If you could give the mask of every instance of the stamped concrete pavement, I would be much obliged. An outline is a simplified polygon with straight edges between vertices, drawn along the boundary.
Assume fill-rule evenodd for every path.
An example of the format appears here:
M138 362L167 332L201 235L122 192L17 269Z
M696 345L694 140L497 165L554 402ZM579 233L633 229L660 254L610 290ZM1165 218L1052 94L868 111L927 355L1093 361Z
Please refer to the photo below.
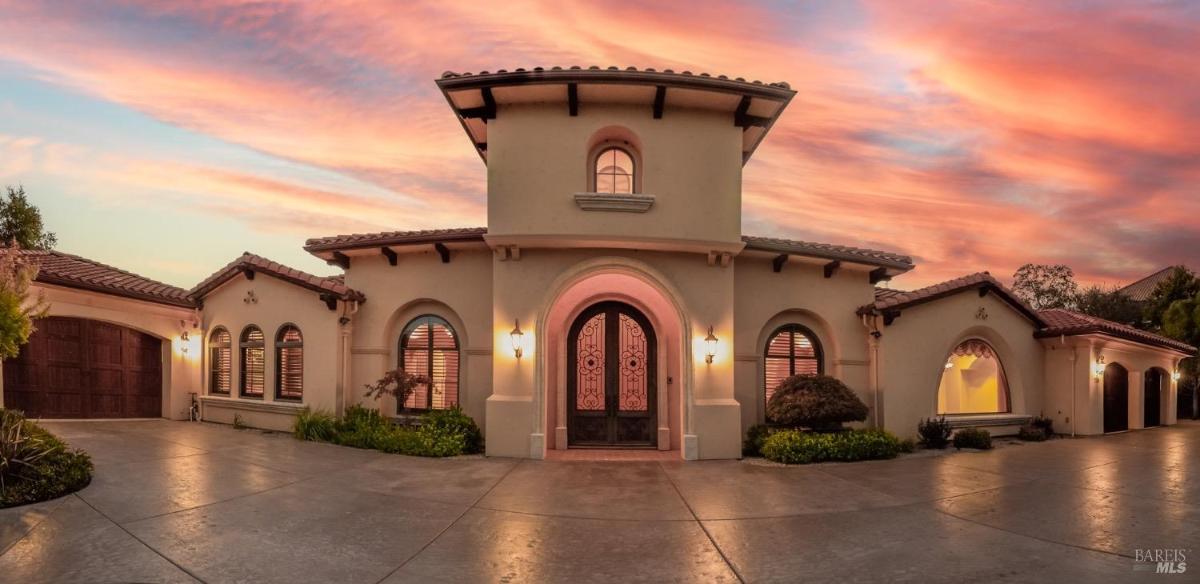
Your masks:
M1193 582L1200 565L1181 575L1153 574L1154 565L1136 562L1138 550L1184 550L1184 555L1200 554L1200 427L1198 423L1092 438L1009 445L992 451L910 455L892 461L783 467L756 461L650 462L526 461L477 457L422 459L299 441L288 436L188 422L142 421L134 422L47 422L46 426L95 458L94 483L74 496L0 512L0 576L11 582L600 582L623 581L750 582Z

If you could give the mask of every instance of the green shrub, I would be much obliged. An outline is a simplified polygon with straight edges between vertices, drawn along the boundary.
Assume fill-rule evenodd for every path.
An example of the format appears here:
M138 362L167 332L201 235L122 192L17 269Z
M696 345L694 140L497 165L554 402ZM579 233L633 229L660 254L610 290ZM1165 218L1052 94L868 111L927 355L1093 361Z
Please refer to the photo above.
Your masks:
M314 411L306 407L297 415L293 428L293 435L297 438L303 440L327 442L331 440L335 434L337 421L332 414L320 410Z
M764 424L756 424L749 427L743 445L743 456L761 456L763 444L769 435L774 431L772 427Z
M337 432L357 432L381 429L392 425L391 420L381 414L379 410L365 407L356 404L348 407L337 425Z
M1049 437L1043 429L1033 426L1032 423L1027 423L1022 425L1018 432L1018 438L1024 441L1033 441L1038 442L1047 440Z
M840 430L844 422L864 421L868 414L868 408L851 389L834 377L823 375L798 375L789 377L780 383L767 404L766 418L774 424L794 428L805 427L820 431Z
M865 429L831 433L804 432L797 430L783 430L772 433L765 441L762 448L763 455L770 460L787 464L802 464L829 461L850 461L893 458L901 451L901 441L886 431L875 429Z
M483 437L478 425L458 408L429 412L423 415L419 426L406 426L397 424L377 410L356 405L348 407L342 419L334 421L325 414L318 412L302 413L297 419L294 434L297 438L307 440L325 440L339 445L415 456L442 457L481 452L483 447ZM323 434L327 430L327 438L320 438Z
M953 438L953 442L956 449L969 448L985 450L992 448L992 442L990 433L986 430L975 428L965 428L956 432Z
M1047 438L1053 437L1055 433L1053 426L1053 419L1039 415L1033 418L1029 423L1035 428L1041 429L1045 434Z
M900 446L900 452L905 453L911 453L915 451L916 447L916 443L912 438L907 438L900 441L899 448Z
M62 496L81 489L90 483L93 467L89 456L82 451L69 449L62 441L15 411L0 409L0 508L38 502Z
M468 454L479 453L483 451L484 441L483 435L480 429L473 419L465 414L456 404L453 408L445 410L435 410L425 414L422 417L420 428L436 429L451 434L462 435L464 444L462 452Z
M924 419L918 424L918 432L921 444L930 449L943 449L949 444L952 429L948 421L943 416L938 418Z

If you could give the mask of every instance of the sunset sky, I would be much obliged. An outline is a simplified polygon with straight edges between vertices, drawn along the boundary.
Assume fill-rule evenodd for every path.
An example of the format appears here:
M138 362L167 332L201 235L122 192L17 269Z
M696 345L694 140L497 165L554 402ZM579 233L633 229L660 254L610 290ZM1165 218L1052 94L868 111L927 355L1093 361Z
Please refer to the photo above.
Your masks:
M65 250L187 288L246 250L316 273L335 272L300 249L305 238L342 233L485 225L485 169L433 82L442 72L561 65L673 68L789 83L799 94L745 169L743 232L875 248L911 254L919 267L892 284L907 289L983 269L1007 279L1024 262L1067 263L1083 282L1126 283L1170 263L1200 264L1200 2L707 2L587 2L511 0L501 3L434 1L206 2L0 2L0 186L23 184Z

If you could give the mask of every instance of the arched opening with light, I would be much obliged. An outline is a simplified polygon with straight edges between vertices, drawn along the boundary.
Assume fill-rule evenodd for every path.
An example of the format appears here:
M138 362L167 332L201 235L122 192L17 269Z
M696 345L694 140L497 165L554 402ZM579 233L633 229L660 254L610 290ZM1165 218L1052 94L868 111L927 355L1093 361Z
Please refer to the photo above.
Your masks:
M956 346L944 363L938 390L937 411L939 415L1005 413L1011 412L1010 391L1002 362L993 347L981 339L968 339Z

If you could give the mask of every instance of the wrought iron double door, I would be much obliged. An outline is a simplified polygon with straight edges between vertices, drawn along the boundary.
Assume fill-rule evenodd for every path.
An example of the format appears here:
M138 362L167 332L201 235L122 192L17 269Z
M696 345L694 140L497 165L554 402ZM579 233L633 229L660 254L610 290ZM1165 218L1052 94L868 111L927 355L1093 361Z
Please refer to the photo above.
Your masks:
M580 314L572 325L568 337L568 442L570 446L597 447L611 446L630 447L651 447L656 445L657 436L656 399L657 350L655 333L648 320L640 311L625 303L610 301L593 305Z

